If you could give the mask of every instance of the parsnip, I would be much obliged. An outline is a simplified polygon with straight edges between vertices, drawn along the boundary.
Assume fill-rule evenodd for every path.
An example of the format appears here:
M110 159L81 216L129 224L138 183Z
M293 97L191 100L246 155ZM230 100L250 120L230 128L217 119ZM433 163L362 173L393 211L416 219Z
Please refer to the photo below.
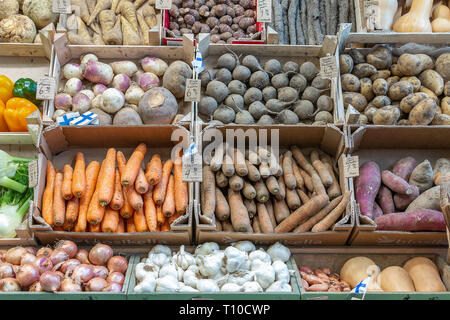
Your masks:
M145 45L150 45L149 30L150 30L149 27L143 17L140 13L136 13L138 22L141 29L142 35L142 43Z
M109 45L121 45L123 41L121 23L121 19L117 18L113 26L113 27L106 31L105 30L102 25L102 34L104 42ZM106 23L108 25L109 25L107 21Z
M106 10L111 8L112 2L112 0L98 0L93 12L92 12L88 22L88 25L91 25L94 21L97 16L102 10Z
M73 9L74 7L75 11L75 15L76 13L86 24L89 20L90 14L89 9L85 0L72 0L71 3ZM75 9L77 6L79 9Z
M137 10L148 0L135 0L134 5L135 9Z
M122 32L123 41L123 45L141 45L142 41L140 35L136 33L131 23L123 16L121 16Z
M137 20L136 14L136 10L133 4L129 1L124 1L120 3L120 12L132 26L135 31L135 32L139 33L138 21Z

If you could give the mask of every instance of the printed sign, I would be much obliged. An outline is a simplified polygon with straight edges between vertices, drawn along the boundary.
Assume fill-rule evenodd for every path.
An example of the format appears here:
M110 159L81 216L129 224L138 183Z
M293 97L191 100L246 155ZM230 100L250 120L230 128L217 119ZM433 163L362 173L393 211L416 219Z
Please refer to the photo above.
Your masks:
M171 9L172 4L172 0L156 0L155 4L155 8L161 10L167 10Z
M198 102L200 101L201 93L201 80L199 79L187 79L186 83L185 98L184 100L187 102Z
M198 150L197 146L193 142L185 152L182 158L182 166L183 182L202 182L202 156Z
M357 156L352 156L344 159L344 177L347 178L355 177L359 176L359 157Z
M337 78L338 75L335 56L329 56L320 58L320 69L321 75L323 78L327 78L331 79L333 78Z
M272 5L271 0L258 0L257 3L257 22L265 22L270 23L272 19Z
M370 0L371 1L365 1L364 4L364 9L366 21L366 26L367 30L372 31L376 29L379 24L379 5L378 1L374 1Z
M29 187L32 188L36 186L38 181L38 165L37 160L34 160L28 163L28 171Z
M66 14L70 14L72 9L71 8L71 1L69 0L53 0L52 7L52 9L53 13Z
M36 99L43 100L50 100L54 99L55 94L56 90L56 83L54 78L52 77L43 77L38 81L37 86L36 95Z

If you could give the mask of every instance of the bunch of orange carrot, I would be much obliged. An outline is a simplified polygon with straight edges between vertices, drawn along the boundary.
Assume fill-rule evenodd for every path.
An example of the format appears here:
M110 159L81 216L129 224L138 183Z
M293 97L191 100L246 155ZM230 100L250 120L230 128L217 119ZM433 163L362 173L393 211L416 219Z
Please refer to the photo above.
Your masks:
M106 156L101 164L97 161L92 161L86 166L83 153L77 153L74 168L66 164L61 172L53 166L52 162L48 161L47 166L46 185L43 196L42 205L42 217L56 231L95 232L106 232L113 233L170 231L172 222L185 214L188 203L188 196L187 183L182 181L182 168L181 155L177 154L175 160L169 159L163 162L158 154L154 154L143 170L144 159L147 149L146 144L140 143L127 161L123 153L113 148L108 149Z

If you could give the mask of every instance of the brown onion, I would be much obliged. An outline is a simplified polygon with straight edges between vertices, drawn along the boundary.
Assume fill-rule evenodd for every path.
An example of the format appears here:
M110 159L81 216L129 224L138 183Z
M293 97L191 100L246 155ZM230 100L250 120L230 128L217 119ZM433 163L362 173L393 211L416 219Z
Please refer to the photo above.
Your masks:
M80 249L77 254L76 253L75 259L79 260L82 264L91 264L88 258L89 253L88 252L88 251L84 249Z
M21 291L21 287L19 283L16 279L12 278L6 278L0 280L0 292L8 292Z
M15 273L12 264L5 262L0 264L0 279L9 278L13 278L15 277Z
M15 247L10 249L9 249L6 254L6 262L10 263L14 265L20 265L20 263L22 255L26 253L26 252L25 248L21 247Z
M121 256L114 256L110 258L107 263L107 267L110 272L120 272L124 274L126 272L128 265L127 259Z
M108 282L104 279L99 277L95 277L95 278L90 279L85 288L87 292L88 291L99 292L101 291L106 287L108 286Z
M79 260L75 259L70 259L64 262L63 263L59 269L63 274L65 274L69 271L76 267L77 266L81 264L81 263Z
M37 267L39 269L39 273L42 274L44 272L52 270L53 266L53 264L48 257L42 256L38 256L33 263L33 265Z
M50 257L50 255L51 255L53 251L54 250L48 247L43 247L41 248L37 251L36 256L41 256Z
M102 266L94 266L94 277L99 277L105 279L106 279L109 273L108 269L106 267Z
M40 277L40 282L43 290L47 292L55 292L59 289L61 284L61 280L59 276L56 272L50 271L45 271Z
M20 266L20 267L16 275L16 278L21 286L22 287L27 287L39 280L39 270L38 268L31 264L25 264L27 265Z
M82 290L81 286L73 281L73 280L69 278L65 278L61 283L60 290L62 292L81 292Z
M67 240L61 240L56 244L55 249L59 249L65 251L69 256L69 258L72 258L76 256L78 250L77 246L73 241Z
M122 273L118 272L113 272L109 274L106 280L109 282L113 282L122 285L125 279L125 277Z
M92 264L96 265L100 265L104 266L113 255L113 251L111 247L110 246L99 243L94 246L89 252L89 259Z
M122 285L119 284L114 282L111 282L101 291L106 292L121 292L122 290Z
M36 256L28 252L27 252L23 254L20 263L20 265L31 264L33 264L36 259Z
M80 264L68 273L73 280L77 283L83 283L87 282L94 277L94 267L91 265L84 264Z
M68 254L64 251L59 249L55 249L52 253L51 252L50 259L54 266L55 265L61 262L63 262L69 259L69 258Z
M37 251L36 248L32 247L25 247L24 249L29 253L33 254L35 256L37 255Z
M43 290L40 282L38 281L34 283L29 287L29 291L32 292L41 292L45 291Z

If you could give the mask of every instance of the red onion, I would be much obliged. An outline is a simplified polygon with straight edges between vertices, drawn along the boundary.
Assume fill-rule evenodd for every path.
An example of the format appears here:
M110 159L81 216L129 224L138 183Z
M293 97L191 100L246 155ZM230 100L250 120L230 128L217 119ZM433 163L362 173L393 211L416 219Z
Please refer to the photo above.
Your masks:
M70 272L70 276L75 282L79 283L83 283L87 282L94 277L94 266L85 264L81 264L77 266Z
M109 259L107 263L107 267L110 272L116 272L114 271L120 272L124 274L126 272L128 265L127 259L121 256L113 256L113 257Z
M40 277L40 282L43 290L47 292L55 292L59 289L61 284L61 280L59 276L56 272L48 271L43 273Z
M55 265L61 262L63 262L69 259L69 258L68 254L64 251L60 249L56 249L51 253L50 258L50 259L54 266Z
M36 256L41 256L50 257L51 253L52 255L53 250L51 248L47 247L43 247L41 248L37 251Z
M16 275L16 278L21 286L23 287L27 287L39 280L39 269L33 265L31 264L25 264L27 265L20 266L19 270Z
M104 279L99 277L95 277L95 278L90 279L85 288L87 292L88 291L99 292L101 291L106 287L108 286L108 282Z
M25 247L24 249L29 253L33 254L35 257L37 254L36 248L32 247Z
M56 244L55 249L59 249L65 251L69 256L69 258L74 258L76 255L78 250L77 246L73 241L67 240L61 240Z
M36 256L28 252L27 252L23 254L20 263L20 265L31 264L33 264L36 259Z
M44 256L38 256L33 263L33 265L37 267L39 269L39 273L41 274L47 271L48 271L52 270L53 266L53 264L50 260L50 259Z
M122 285L119 284L114 282L111 282L101 291L106 292L121 292L122 290Z
M42 286L40 282L38 281L34 283L29 287L29 291L32 292L43 292Z
M105 279L106 279L109 273L108 269L106 267L102 266L94 266L94 277L99 277Z
M107 261L113 256L113 251L111 247L107 245L101 244L99 243L94 246L89 252L89 259L93 265L101 265L103 266L106 265Z
M61 266L59 270L64 274L65 274L69 271L73 269L77 266L81 264L81 263L79 260L75 259L70 259L66 261L65 261Z
M6 292L21 291L21 287L19 283L16 279L12 278L6 278L0 280L0 292Z
M84 249L80 249L82 250L79 250L75 257L75 259L79 260L82 264L91 264L88 258L89 253L88 252L88 251Z
M118 272L113 272L109 274L106 280L110 283L113 282L122 285L125 279L125 277L122 273Z
M14 265L20 265L20 263L22 255L26 253L26 250L22 247L16 247L9 249L6 254L6 262L10 263Z
M73 281L73 280L69 278L65 278L61 283L60 290L62 292L81 292L82 290L81 286Z
M13 267L14 266L9 263L5 262L0 264L0 279L9 278L13 278L15 277L15 273Z

